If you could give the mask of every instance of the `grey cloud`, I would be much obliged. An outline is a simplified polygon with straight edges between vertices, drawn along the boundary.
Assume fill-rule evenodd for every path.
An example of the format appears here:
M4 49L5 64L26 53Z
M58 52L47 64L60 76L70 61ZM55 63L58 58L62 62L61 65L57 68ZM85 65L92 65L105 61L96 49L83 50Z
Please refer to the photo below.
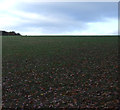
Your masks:
M44 21L43 22L39 21L29 22L22 24L20 24L17 26L15 28L20 30L22 26L22 30L26 30L27 32L27 29L31 28L29 27L34 28L39 28L37 29L41 28L43 33L48 34L58 34L62 33L71 32L75 30L84 30L86 27L85 23L77 21L64 21L62 20L58 22L57 23Z
M35 13L39 15L43 15L47 18L51 19L51 21L44 20L38 19L25 18L21 16L18 16L22 18L20 19L25 19L29 21L29 22L22 23L15 27L15 29L22 31L26 30L26 31L31 28L38 28L42 29L42 32L46 34L59 34L63 33L68 32L79 30L80 31L86 29L86 24L87 22L91 22L102 21L104 17L111 18L116 18L118 17L117 13L118 15L117 3L111 2L101 3L103 2L97 2L93 3L93 2L88 3L83 2L63 3L59 3L55 2L57 3L36 3L30 4L32 3L24 4L20 4L17 6L17 10L22 11L26 13ZM57 19L57 21L54 20Z
M92 2L88 3L87 1L87 3L83 2L74 2L70 3L72 2L66 3L67 2L63 3L59 3L55 2L57 3L39 3L35 4L37 3L31 4L24 4L20 7L20 11L21 10L28 12L40 13L46 15L46 16L50 14L50 15L55 16L62 16L66 15L76 20L82 20L87 22L89 21L93 21L93 22L97 20L99 20L103 17L117 17L118 12L118 8L117 5L119 4L112 2Z

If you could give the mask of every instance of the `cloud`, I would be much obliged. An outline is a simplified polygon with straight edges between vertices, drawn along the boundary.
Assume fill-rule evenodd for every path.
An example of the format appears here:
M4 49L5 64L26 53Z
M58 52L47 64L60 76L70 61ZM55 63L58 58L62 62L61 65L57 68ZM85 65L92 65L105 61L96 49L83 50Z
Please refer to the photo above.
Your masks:
M7 30L14 30L23 34L30 34L34 35L47 34L117 34L117 19L118 15L117 14L118 12L117 7L118 9L117 3L98 3L94 2L88 3L89 2L83 3L85 2L69 3L65 2L55 3L54 2L50 3L33 2L32 0L29 3L28 0L12 0L15 2L11 2L9 6L8 0L2 0L2 2L0 1L2 5L0 4L0 29ZM4 8L3 4L9 7L5 8Z
M30 26L27 31L31 33L27 33L30 35L48 34L53 34L51 35L55 34L58 35L56 34L60 35L58 34L74 35L109 35L107 34L111 35L115 35L118 34L118 30L117 23L118 25L118 20L115 18L109 19L111 18L106 18L101 22L87 23L83 23L81 24L76 22L76 23L74 22L68 25L67 23L65 27L64 23L63 24L64 26L62 27L49 27L41 28L43 27L33 28L34 27L30 28ZM23 34L28 34L24 32Z
M84 35L117 35L118 33L118 26L117 28L118 23L118 19L114 18L103 18L105 19L101 22L97 22L91 23L93 22L89 23L86 23L86 27L88 27L86 29L81 31L81 32L76 31L72 34L76 34L75 33L79 35L79 34Z
M108 3L110 2L106 3L101 2L95 3L97 2L93 3L95 2L88 3L84 2L79 2L75 3L77 2L70 3L64 2L66 3L36 3L28 4L26 8L26 4L23 4L22 7L19 8L25 12L28 12L41 13L45 15L51 14L52 15L63 16L63 18L66 14L69 17L73 18L73 19L77 20L92 21L99 20L103 17L111 17L116 16L117 18L118 10L117 3Z

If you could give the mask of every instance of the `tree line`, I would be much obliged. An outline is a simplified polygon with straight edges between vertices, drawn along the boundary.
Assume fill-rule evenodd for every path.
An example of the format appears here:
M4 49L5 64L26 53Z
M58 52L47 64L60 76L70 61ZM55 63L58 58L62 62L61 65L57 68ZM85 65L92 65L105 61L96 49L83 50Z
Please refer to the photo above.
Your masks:
M21 36L21 34L19 33L17 33L13 31L8 32L6 31L0 31L3 37L4 36Z

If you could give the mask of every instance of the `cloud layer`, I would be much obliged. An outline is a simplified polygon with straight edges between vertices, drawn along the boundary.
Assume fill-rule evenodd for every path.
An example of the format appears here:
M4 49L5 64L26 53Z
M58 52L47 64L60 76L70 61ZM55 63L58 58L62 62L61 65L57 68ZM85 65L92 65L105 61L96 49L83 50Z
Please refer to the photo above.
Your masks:
M118 4L113 2L57 2L48 3L50 2L43 3L41 2L27 2L20 0L16 1L14 0L10 5L8 1L8 0L1 1L0 10L0 29L5 30L9 30L7 31L14 30L23 34L33 35L48 34L74 34L78 35L87 34L114 34L118 34ZM7 8L3 8L5 7L3 5L9 6Z

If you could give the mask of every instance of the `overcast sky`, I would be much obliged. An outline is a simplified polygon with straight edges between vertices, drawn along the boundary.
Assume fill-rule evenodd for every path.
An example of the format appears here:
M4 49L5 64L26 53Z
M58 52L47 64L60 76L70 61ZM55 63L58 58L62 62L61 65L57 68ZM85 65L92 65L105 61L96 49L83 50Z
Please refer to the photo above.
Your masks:
M35 2L32 0L0 0L0 30L13 31L19 32L20 33L24 35L31 35L52 34L65 34L88 35L95 34L93 35L101 34L105 35L106 34L112 35L113 34L118 34L118 3L116 2L50 2Z

